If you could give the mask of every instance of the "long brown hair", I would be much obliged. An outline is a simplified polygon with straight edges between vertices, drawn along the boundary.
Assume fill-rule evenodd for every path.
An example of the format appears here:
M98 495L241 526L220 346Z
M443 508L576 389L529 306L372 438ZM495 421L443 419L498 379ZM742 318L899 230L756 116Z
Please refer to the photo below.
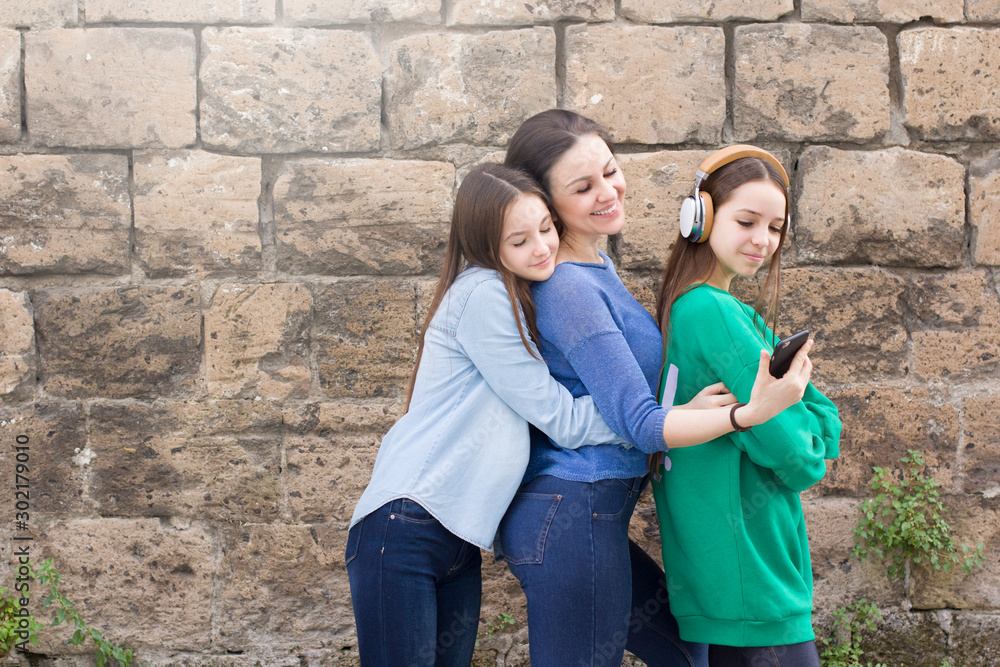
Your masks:
M533 116L524 121L509 141L504 164L524 171L531 175L551 197L551 170L555 163L583 137L592 134L602 139L614 155L615 149L609 133L595 121L570 110L560 109L549 109ZM557 230L561 236L564 229L557 214L554 218Z
M789 193L782 176L775 166L760 158L748 156L718 168L701 184L700 190L711 195L716 210L729 200L737 188L748 182L765 180L774 184L785 196L786 223L782 227L778 248L771 257L766 276L761 284L754 307L756 313L755 324L763 334L769 320L772 331L776 330L780 289L780 270L781 252L788 229ZM669 340L670 310L674 302L690 289L707 281L716 267L717 259L708 242L702 243L693 243L678 234L666 265L657 295L656 314L667 350Z
M528 341L528 335L537 345L539 338L535 322L535 310L530 290L530 282L518 277L503 265L500 254L504 220L511 205L523 195L535 195L548 205L548 198L533 178L523 171L495 163L485 163L475 167L465 176L456 196L450 232L442 271L420 335L416 361L409 385L406 404L408 411L424 345L427 329L448 290L462 271L473 265L498 271L504 283L522 342L532 356L541 360ZM528 330L526 334L519 313L523 312Z

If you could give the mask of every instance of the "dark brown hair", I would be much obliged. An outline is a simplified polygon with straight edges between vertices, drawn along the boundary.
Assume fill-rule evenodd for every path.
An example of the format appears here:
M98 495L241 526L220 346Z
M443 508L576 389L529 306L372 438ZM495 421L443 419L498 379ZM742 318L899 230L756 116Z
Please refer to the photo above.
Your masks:
M420 335L416 361L409 385L406 404L408 410L422 354L427 329L448 290L462 271L471 266L482 267L498 271L504 283L522 342L532 356L540 360L528 341L528 335L537 343L539 338L535 322L535 311L530 289L530 282L518 277L503 265L500 254L504 220L511 205L523 195L536 195L548 206L548 198L533 178L523 171L495 163L485 163L475 167L465 176L456 196L443 268ZM519 311L523 311L528 330L527 335L522 326Z
M717 259L708 242L694 244L678 234L666 265L657 296L656 314L664 339L665 350L669 339L669 319L671 306L679 297L694 287L707 281L717 264ZM740 159L721 167L709 175L699 188L711 196L716 211L731 198L736 189L748 182L766 180L778 187L785 197L785 210L787 222L789 207L789 193L782 176L775 166L761 158L749 157ZM780 270L781 250L788 230L786 222L782 227L778 248L771 257L766 276L760 287L754 308L761 322L756 324L763 335L766 324L770 320L772 332L776 329L780 288Z
M532 176L551 197L550 173L553 165L583 137L591 134L599 136L614 155L614 144L609 134L596 122L575 112L563 109L549 109L533 116L524 121L508 142L505 165L523 170ZM561 236L563 229L561 221L555 216L556 227Z

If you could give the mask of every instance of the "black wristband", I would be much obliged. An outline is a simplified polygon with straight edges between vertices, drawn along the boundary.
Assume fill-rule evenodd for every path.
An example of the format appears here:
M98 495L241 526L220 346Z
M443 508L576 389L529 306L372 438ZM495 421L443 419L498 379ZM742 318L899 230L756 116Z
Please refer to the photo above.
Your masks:
M744 432L750 430L751 426L742 427L737 424L735 417L735 413L737 409L746 405L747 404L741 403L735 403L730 412L730 420L733 427L736 432Z

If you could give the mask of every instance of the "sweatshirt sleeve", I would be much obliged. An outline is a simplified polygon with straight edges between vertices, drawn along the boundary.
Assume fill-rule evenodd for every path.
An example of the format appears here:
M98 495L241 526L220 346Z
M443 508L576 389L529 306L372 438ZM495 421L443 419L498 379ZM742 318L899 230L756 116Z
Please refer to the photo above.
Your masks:
M630 444L646 454L668 450L663 438L663 425L669 409L660 406L651 392L649 384L624 335L615 321L608 305L597 291L589 290L571 280L557 281L549 280L541 300L536 297L540 329L543 317L556 317L558 322L546 327L543 336L563 355L591 396L609 426Z
M768 421L745 432L729 434L732 440L755 464L771 469L782 483L796 491L805 490L820 480L826 472L826 460L839 456L839 442L841 427L837 407L810 383L807 387L802 400ZM712 370L731 390L741 402L748 403L757 372L760 350L770 348L751 320L734 299L733 310L714 297L700 312L699 337L701 351Z
M547 435L562 448L571 449L587 444L623 444L622 438L609 428L590 397L574 398L569 391L551 376L530 338L528 342L537 358L533 358L522 342L507 292L501 280L491 279L478 284L469 295L455 333L456 339L489 386L510 408Z

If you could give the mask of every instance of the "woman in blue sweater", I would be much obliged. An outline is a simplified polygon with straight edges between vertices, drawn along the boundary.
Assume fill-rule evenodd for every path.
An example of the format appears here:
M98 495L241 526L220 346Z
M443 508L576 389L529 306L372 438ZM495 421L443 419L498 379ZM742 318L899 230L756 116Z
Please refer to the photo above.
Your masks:
M621 283L610 258L599 250L601 239L623 229L625 180L616 163L609 135L596 123L571 111L552 109L526 120L509 142L505 163L534 175L549 196L561 241L552 278L532 286L541 353L554 377L576 397L591 395L609 426L626 440L628 447L582 446L564 449L541 433L534 433L525 480L501 524L496 544L527 595L531 663L536 667L574 665L619 665L626 647L650 665L704 665L707 659L707 646L681 641L667 604L669 588L662 571L628 536L628 525L635 503L645 484L649 454L671 447L703 443L706 431L724 435L739 425L760 424L801 398L805 383L800 376L805 357L803 352L794 371L777 381L767 373L767 353L761 355L751 403L734 410L727 390L720 384L716 409L693 412L660 407L654 396L664 354L658 324Z

